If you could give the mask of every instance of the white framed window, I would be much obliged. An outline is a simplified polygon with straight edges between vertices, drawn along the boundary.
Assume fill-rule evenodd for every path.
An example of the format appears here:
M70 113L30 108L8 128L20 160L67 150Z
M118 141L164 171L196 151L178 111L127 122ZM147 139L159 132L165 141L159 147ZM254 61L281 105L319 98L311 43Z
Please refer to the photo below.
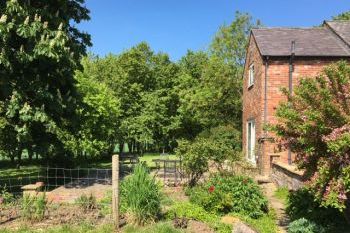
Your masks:
M255 75L254 64L251 64L249 67L249 71L248 84L248 88L249 88L254 85L254 77Z
M255 164L256 160L255 162L255 120L253 119L247 121L247 160Z

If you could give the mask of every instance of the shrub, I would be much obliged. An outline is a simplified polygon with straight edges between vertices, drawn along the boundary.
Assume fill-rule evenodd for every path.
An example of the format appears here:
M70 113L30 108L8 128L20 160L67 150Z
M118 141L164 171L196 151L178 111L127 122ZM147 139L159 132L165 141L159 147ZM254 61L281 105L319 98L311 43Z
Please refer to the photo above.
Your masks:
M189 176L189 185L193 187L208 169L208 161L212 161L221 172L223 170L222 165L224 161L228 159L232 161L236 161L240 159L241 152L240 136L240 132L236 130L233 126L228 125L226 126L221 126L213 128L207 131L202 132L195 140L191 141L182 140L178 142L178 147L176 151L177 155L182 156L183 166L186 172Z
M169 219L181 218L185 218L200 221L206 223L212 227L216 232L220 232L224 233L232 231L231 226L220 222L220 217L212 213L208 213L208 212L204 210L204 208L195 204L188 202L180 202L182 203L177 203L170 208L165 216Z
M316 223L329 227L334 227L343 225L347 225L343 214L338 209L329 207L322 207L320 202L316 200L313 194L306 188L302 188L297 191L290 193L288 197L288 202L287 206L286 211L292 221L299 219L304 218Z
M324 228L321 226L315 224L315 223L303 218L300 219L296 220L289 224L288 229L288 233L322 233L326 232Z
M75 201L77 205L78 205L85 211L87 211L92 210L97 208L97 202L95 197L91 194L88 196L85 194L83 194Z
M192 188L196 184L205 172L208 171L208 161L209 159L207 153L205 153L204 149L207 145L207 139L201 139L203 140L198 140L194 142L184 140L178 141L178 147L176 150L176 154L182 157L182 162L183 168L185 172L189 177L189 184Z
M21 216L27 220L29 220L34 221L32 220L39 221L43 219L44 219L47 208L47 200L45 194L41 195L34 196L28 195L24 195L21 201Z
M243 214L253 218L258 218L268 211L267 205L268 203L257 184L249 177L239 176L224 176L216 175L211 177L207 183L189 190L190 201L201 206L207 211L222 214L231 212Z
M321 74L316 77L303 78L294 90L293 95L289 95L288 90L283 90L289 101L284 102L277 108L276 115L278 119L277 124L272 127L278 137L279 143L282 149L289 148L296 154L296 162L299 168L303 168L308 179L308 185L321 205L337 208L342 211L348 208L347 214L350 222L350 167L349 163L350 145L350 98L349 94L350 86L350 67L347 62L343 61L326 67Z
M164 222L158 222L158 223L143 227L140 227L129 225L125 227L124 226L123 232L126 233L183 233L183 231L176 229L170 224L172 223Z
M142 225L150 221L154 221L158 216L160 212L160 205L161 195L159 185L156 183L155 178L150 176L146 167L141 164L136 165L132 174L126 178L121 184L121 211L127 214L128 217L131 222L140 225Z

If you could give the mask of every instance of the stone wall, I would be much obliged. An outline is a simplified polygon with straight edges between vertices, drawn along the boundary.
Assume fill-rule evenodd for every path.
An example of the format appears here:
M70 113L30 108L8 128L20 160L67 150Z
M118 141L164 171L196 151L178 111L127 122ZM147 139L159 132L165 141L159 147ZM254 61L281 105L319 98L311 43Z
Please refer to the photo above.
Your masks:
M302 187L304 181L303 176L303 172L299 170L297 170L295 166L286 165L286 164L278 162L274 162L273 164L272 162L271 177L272 181L278 185L280 187L286 187L290 190L296 190Z

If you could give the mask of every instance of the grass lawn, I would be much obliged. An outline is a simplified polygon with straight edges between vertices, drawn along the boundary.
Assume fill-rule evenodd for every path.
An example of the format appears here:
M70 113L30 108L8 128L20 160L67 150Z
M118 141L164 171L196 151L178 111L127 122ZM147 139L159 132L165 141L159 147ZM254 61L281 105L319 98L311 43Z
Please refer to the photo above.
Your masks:
M154 162L151 160L158 159L169 159L174 160L172 159L177 159L179 158L175 155L160 155L158 152L157 154L153 153L148 153L139 158L140 160L140 162L144 162L146 163L148 167L153 168L157 167L156 166Z
M283 202L286 206L288 202L289 191L287 187L278 187L274 194L275 197L282 201L283 201Z
M140 162L145 162L149 168L154 169L156 166L154 162L151 160L158 159L178 159L178 157L177 156L173 154L167 155L160 155L160 153L145 153L143 156L139 157ZM89 164L90 167L107 169L112 167L111 159L106 160L105 158L104 160L93 162L95 163Z

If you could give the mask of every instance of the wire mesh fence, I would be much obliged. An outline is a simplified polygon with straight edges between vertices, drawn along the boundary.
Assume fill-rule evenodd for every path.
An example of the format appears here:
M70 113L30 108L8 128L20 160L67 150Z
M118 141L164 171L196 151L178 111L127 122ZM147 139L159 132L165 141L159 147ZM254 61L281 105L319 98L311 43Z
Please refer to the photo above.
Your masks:
M93 223L97 223L101 221L113 221L112 216L112 169L90 168L69 168L47 167L37 167L33 168L7 169L0 172L0 232L2 227L10 227L17 222L23 220L29 211L27 210L23 211L23 206L30 204L28 208L34 208L32 212L36 212L36 198L45 195L46 203L44 209L44 215L42 220L49 225L62 224L68 224L87 220ZM28 195L35 198L28 203Z
M59 187L72 188L79 188L83 189L96 184L107 185L111 185L112 179L112 169L88 168L69 168L47 167L39 167L37 168L30 168L14 169L3 171L0 170L0 189L6 189L6 191L16 195L21 194L23 190L21 188L27 185L34 184L38 182L43 182L43 191L51 191Z

